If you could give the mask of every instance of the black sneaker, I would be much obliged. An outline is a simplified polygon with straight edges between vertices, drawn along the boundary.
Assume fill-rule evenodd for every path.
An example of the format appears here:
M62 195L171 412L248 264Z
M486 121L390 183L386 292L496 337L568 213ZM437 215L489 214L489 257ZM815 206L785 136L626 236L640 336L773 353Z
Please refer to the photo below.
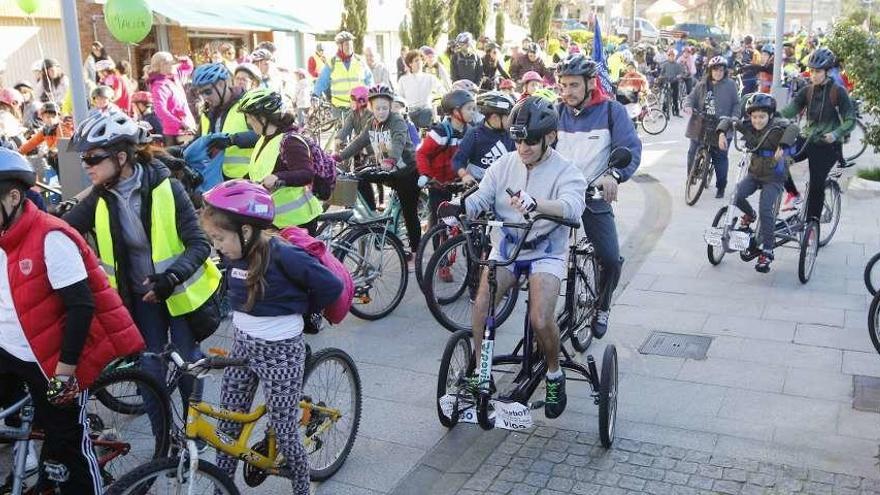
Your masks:
M724 190L722 189L718 189L715 196L716 199L720 199L724 198Z
M555 379L545 378L546 385L545 406L544 404L545 416L550 419L556 418L562 414L566 406L567 399L565 389L565 376L563 372L563 375Z
M592 322L591 328L593 336L597 339L601 339L607 331L608 327L608 322L610 314L610 310L598 310L595 315Z
M763 273L768 273L770 270L770 265L773 260L773 252L764 251L759 255L758 260L755 266L756 271Z

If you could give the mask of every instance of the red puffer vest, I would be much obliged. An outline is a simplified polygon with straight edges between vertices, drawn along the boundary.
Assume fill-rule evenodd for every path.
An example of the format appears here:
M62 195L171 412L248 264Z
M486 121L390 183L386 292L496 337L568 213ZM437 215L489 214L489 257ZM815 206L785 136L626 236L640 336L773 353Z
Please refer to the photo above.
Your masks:
M50 231L60 230L76 243L83 258L95 304L95 313L75 372L81 387L86 388L96 379L106 365L115 358L136 353L145 348L143 339L117 292L110 287L95 255L79 233L62 221L38 210L30 201L26 201L23 214L7 232L0 236L0 246L6 253L8 260L7 269L13 302L26 338L46 377L53 376L59 360L66 315L65 308L60 296L50 285L44 255L44 239Z

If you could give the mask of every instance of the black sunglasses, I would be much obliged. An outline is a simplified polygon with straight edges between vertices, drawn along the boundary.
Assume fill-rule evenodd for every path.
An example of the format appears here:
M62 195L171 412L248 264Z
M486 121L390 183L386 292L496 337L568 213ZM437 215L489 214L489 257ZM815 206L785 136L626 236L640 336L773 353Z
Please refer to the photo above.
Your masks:
M524 143L529 146L534 146L541 143L542 139L542 137L538 137L536 138L532 138L514 139L515 144L519 144Z
M104 154L96 155L87 156L89 155L80 155L81 161L85 164L90 167L96 166L105 160L113 156L113 155L109 153Z

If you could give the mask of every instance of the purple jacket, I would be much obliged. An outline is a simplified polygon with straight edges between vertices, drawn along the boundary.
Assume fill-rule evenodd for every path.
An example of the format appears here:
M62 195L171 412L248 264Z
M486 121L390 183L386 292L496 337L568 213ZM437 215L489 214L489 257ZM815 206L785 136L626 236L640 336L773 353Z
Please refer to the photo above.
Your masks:
M173 136L182 135L185 128L196 129L196 122L189 108L184 90L173 76L164 74L152 73L147 80L152 95L154 111L162 122L164 134Z

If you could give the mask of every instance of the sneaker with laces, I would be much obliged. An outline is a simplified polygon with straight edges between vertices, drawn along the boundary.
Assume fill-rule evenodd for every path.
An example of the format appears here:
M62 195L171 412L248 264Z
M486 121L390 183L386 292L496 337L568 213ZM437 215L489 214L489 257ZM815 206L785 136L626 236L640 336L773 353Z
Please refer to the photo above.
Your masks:
M442 282L449 283L453 282L453 276L450 267L440 267L438 271L438 276Z
M562 414L566 406L567 400L565 389L565 376L563 371L562 376L554 379L546 378L546 389L544 411L547 418L552 419L556 418Z
M591 327L593 335L596 339L600 339L604 336L607 331L608 327L608 322L610 314L610 310L598 310L595 315L593 319Z
M773 253L768 251L763 251L759 256L757 262L755 266L756 271L762 273L766 273L770 271L770 265L773 260Z

